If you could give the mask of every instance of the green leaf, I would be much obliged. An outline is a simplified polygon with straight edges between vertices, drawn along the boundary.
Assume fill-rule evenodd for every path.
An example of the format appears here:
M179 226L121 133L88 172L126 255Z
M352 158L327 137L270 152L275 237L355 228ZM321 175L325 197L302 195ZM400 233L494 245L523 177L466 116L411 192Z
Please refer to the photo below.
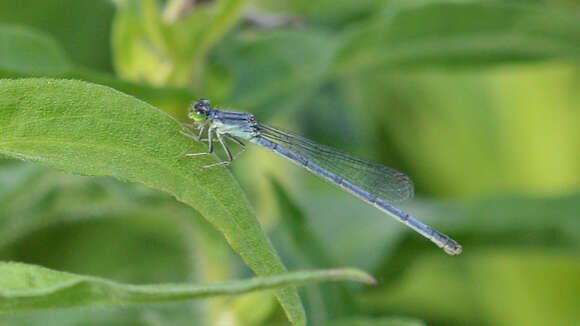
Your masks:
M494 3L469 3L442 1L390 6L373 21L353 28L339 54L335 68L340 73L351 73L381 67L389 69L400 69L433 66L476 66L506 62L515 62L556 58L577 58L580 54L580 27L577 17L566 12L536 6Z
M56 271L37 266L17 263L1 262L0 268L0 313L46 309L102 305L120 305L175 301L209 297L214 296L239 294L291 285L301 285L314 282L348 280L373 284L374 280L369 275L355 269L345 269L293 272L267 277L204 285L182 284L136 285L123 284L100 278L78 275Z
M109 86L127 94L134 96L138 98L162 109L175 117L184 118L187 111L186 108L197 98L192 90L187 88L175 87L168 86L162 87L156 87L139 83L121 80L111 75L100 73L85 69L77 68L67 73L54 75L49 75L49 77L80 79L93 83Z
M195 208L225 236L229 243L258 275L263 276L283 273L285 270L262 230L243 193L227 169L221 168L198 172L202 166L216 161L215 156L192 159L186 158L185 154L205 151L206 147L179 134L183 127L176 121L154 107L106 87L75 81L40 79L0 80L0 153L22 159L37 162L72 173L87 175L108 175L122 180L140 182L152 188L163 190ZM277 291L277 295L289 318L296 325L304 325L304 315L296 290L290 286Z

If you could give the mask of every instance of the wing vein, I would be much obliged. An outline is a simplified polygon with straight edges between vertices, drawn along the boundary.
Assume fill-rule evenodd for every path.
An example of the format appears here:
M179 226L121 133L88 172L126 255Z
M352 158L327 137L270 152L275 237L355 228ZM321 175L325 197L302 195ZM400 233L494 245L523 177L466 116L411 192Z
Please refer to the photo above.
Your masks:
M258 129L262 137L266 138L283 146L288 150L293 152L329 171L342 177L358 187L370 193L387 202L399 202L411 198L414 193L413 183L409 177L402 173L389 167L376 163L364 160L336 150L330 147L318 144L312 141L287 131L276 128L262 123L258 123Z

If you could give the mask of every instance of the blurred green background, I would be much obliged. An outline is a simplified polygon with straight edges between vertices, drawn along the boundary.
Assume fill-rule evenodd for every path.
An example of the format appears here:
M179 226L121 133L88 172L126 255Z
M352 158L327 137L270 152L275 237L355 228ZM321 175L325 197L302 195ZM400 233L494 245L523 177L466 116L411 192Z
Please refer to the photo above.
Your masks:
M252 112L260 119L329 145L390 166L409 174L415 182L416 198L401 207L462 243L464 254L448 258L442 251L373 208L270 153L252 147L231 167L288 269L352 266L367 270L379 280L378 286L326 285L310 286L301 291L310 325L570 325L580 323L580 7L576 1L389 1L369 0L275 1L153 1L8 0L0 2L0 78L40 76L82 79L120 89L184 119L188 104L196 98L209 98L218 108ZM138 283L191 281L204 282L245 277L252 275L219 234L193 210L159 192L110 179L72 176L22 162L3 159L0 163L0 259L34 263L56 269ZM270 292L233 298L138 307L77 309L0 316L0 325L283 325L286 320Z

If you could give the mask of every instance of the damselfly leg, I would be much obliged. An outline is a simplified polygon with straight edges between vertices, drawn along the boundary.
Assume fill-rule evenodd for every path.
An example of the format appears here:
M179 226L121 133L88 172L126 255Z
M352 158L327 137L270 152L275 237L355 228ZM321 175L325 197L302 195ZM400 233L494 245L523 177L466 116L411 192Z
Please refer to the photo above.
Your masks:
M188 157L193 157L207 155L212 154L214 150L213 142L216 140L213 138L214 132L217 137L217 141L219 141L226 154L228 158L227 160L203 166L202 169L203 169L221 166L228 166L234 160L242 153L246 150L246 146L241 140L234 136L227 134L222 134L218 133L212 128L208 129L207 125L204 125L201 129L199 136L197 137L193 135L180 131L180 133L189 138L199 141L208 141L209 147L207 152L189 153L184 155ZM243 148L234 156L225 141L224 136L232 140L241 146ZM207 129L208 138L203 140L203 136Z
M225 136L235 142L240 145L242 149L235 155L234 155L232 160L234 160L242 154L246 149L247 148L245 144L238 138L229 134L225 134Z
M207 152L194 153L190 153L184 155L190 157L192 157L212 154L214 149L213 142L213 131L211 128L208 132L208 139L209 147ZM187 137L195 140L200 141L202 140L203 134L207 128L207 126L203 126L205 127L202 127L201 131L198 137L196 137L193 135L180 131L180 133Z

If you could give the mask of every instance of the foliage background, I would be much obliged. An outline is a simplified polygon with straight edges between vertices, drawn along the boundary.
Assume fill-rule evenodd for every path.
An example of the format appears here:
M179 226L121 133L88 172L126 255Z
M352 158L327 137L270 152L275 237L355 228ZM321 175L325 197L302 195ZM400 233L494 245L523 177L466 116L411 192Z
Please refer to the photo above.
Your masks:
M80 79L111 86L161 108L182 120L189 102L202 96L220 107L251 112L263 120L298 132L309 138L397 168L414 178L417 199L403 205L409 212L455 238L465 247L461 257L449 257L379 212L271 154L252 147L231 168L250 200L262 225L289 270L354 266L370 272L379 280L378 286L330 285L308 286L300 293L311 325L547 325L571 325L580 320L580 264L578 247L580 238L580 89L579 85L580 23L579 6L573 1L316 1L204 1L187 10L187 1L122 1L23 0L0 2L0 76L13 78L39 76ZM107 178L75 177L27 163L5 159L0 164L0 258L42 265L50 268L134 283L228 280L252 275L219 234L192 210L160 192ZM171 304L53 311L0 315L0 325L192 325L284 325L285 319L270 292L258 292L246 296Z

